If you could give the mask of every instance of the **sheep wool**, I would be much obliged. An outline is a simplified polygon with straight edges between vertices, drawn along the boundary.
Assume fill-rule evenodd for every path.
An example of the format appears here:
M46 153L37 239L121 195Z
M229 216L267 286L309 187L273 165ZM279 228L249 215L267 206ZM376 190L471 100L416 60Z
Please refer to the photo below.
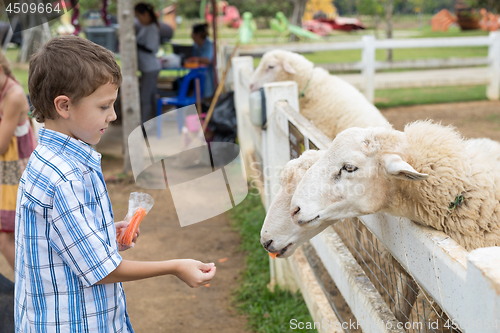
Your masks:
M467 250L483 247L500 245L500 143L487 139L474 139L466 140L451 126L446 127L427 121L417 121L406 126L404 130L406 140L401 141L401 135L394 135L396 131L377 135L372 139L385 151L389 149L395 151L417 171L429 175L427 179L419 181L396 180L396 195L392 195L386 211L397 216L406 216L421 224L443 231Z
M309 120L326 135L332 139L343 130L350 127L362 127L377 126L390 128L391 126L375 106L370 103L355 87L338 77L330 74L324 68L314 67L313 63L299 54L282 50L274 50L266 53L252 76L251 81L254 88L260 88L264 83L282 81L294 81L298 84L299 98L300 113Z

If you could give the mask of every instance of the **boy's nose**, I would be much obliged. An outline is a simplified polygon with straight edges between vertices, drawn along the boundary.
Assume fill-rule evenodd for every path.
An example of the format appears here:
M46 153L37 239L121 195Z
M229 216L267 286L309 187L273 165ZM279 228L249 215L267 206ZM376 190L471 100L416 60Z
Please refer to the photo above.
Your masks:
M117 117L116 113L113 107L113 111L110 122L114 121L118 118Z

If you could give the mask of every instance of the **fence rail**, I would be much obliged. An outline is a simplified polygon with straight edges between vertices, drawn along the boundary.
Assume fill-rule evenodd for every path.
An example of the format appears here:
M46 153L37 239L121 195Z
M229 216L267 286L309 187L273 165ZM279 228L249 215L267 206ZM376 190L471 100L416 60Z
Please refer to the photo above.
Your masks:
M406 219L379 213L360 217L361 222L387 249L398 262L415 280L419 287L425 291L454 322L460 325L462 332L497 332L500 325L500 247L485 248L467 252L442 232L415 224ZM331 141L299 113L297 84L293 82L279 82L264 85L268 120L264 130L250 123L248 78L253 69L252 57L238 57L233 60L233 77L235 84L235 101L239 130L238 136L244 159L248 152L259 152L257 157L263 176L263 189L264 203L267 210L279 187L279 171L290 159L290 123L304 136L304 148L326 149ZM310 241L364 332L404 332L388 305L334 228L330 227ZM318 279L310 273L312 269L303 258L304 253L300 251L289 258L271 261L271 282L292 289L300 288L314 320L318 322L327 318L340 323L332 308L325 303L325 295L318 292ZM320 326L319 332L332 332ZM307 278L300 272L309 272ZM316 286L312 294L310 286Z
M479 84L487 84L487 97L491 100L498 100L500 96L500 32L491 32L489 36L441 38L421 38L376 40L374 36L363 36L361 41L349 42L311 43L298 43L280 44L278 48L299 53L308 53L324 51L355 50L362 50L361 62L320 64L316 65L331 71L342 70L349 70L361 71L362 81L361 88L369 101L373 103L376 87L374 78L376 70L389 69L414 68L418 69L448 67L461 66L488 66L488 74L482 79L475 78L470 81L470 85ZM376 49L397 49L420 48L453 47L484 47L488 47L488 57L472 58L428 59L422 59L409 61L379 62L375 60ZM277 45L245 45L240 47L237 53L241 55L260 56L266 52L277 48ZM409 80L402 81L398 86L402 88L409 87L415 87L436 86L432 79L425 79L417 84L413 83ZM235 46L225 45L221 54L223 66Z

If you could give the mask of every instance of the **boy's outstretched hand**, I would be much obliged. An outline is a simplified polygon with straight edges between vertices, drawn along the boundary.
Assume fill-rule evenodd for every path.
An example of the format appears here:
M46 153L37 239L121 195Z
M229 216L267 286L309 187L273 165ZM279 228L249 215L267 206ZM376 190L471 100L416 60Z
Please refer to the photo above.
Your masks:
M214 263L207 264L196 260L190 259L177 259L176 262L177 262L175 275L184 282L190 287L193 288L208 284L209 284L216 272L216 268Z
M132 245L130 246L128 246L118 243L118 247L119 251L123 251L128 249L134 246L140 233L140 228L138 227L135 235L132 241ZM130 222L126 221L115 222L116 234L118 235L127 227Z

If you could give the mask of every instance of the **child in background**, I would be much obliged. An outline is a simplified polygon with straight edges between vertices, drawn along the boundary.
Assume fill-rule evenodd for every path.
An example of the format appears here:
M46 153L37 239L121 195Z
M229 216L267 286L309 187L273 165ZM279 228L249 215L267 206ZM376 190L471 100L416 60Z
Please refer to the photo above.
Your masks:
M15 317L17 332L133 332L126 308L125 296L121 282L171 274L176 276L191 287L196 287L209 283L216 271L214 264L206 264L190 259L181 259L156 262L141 262L122 259L116 239L116 228L121 228L124 224L114 223L111 204L103 178L100 162L101 156L90 146L99 142L110 122L117 119L113 107L122 78L113 53L85 39L74 36L60 36L52 39L31 58L29 72L29 87L34 116L38 122L45 121L45 127L39 130L39 144L32 155L20 181L16 214L16 250Z
M15 246L14 227L17 191L20 179L28 161L29 157L35 148L33 130L28 116L29 104L23 89L12 74L9 62L1 51L0 54L0 175L0 250L13 269L15 260Z
M191 36L194 42L193 47L193 53L191 59L197 60L199 63L207 66L204 88L203 98L209 98L213 96L214 92L213 60L214 56L213 43L208 36L208 24L197 24L193 26Z

